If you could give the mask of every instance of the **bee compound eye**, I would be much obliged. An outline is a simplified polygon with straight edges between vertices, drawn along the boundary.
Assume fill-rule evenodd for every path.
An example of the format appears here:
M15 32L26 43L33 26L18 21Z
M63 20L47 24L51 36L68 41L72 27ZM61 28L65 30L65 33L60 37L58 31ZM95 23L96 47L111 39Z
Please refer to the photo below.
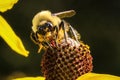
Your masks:
M53 26L51 22L47 22L46 25L48 27L52 27Z
M50 29L48 30L51 31L53 30L53 26L51 22L47 22L46 24L46 28Z
M38 26L37 29L38 31L42 31L43 29L43 27L42 26Z
M37 29L38 31L36 32L42 35L45 35L46 32L44 30L44 26L38 26Z
M38 25L37 28L37 32L40 34L44 35L48 32L54 31L54 28L51 22L48 22L42 25Z

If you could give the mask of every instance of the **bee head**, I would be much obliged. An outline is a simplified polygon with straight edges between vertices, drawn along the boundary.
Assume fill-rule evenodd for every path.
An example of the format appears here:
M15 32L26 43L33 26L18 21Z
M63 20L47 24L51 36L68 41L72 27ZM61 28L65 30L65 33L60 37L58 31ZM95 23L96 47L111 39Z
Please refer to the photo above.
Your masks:
M34 16L34 17L32 21L33 26L32 27L33 32L36 32L34 33L38 32L44 35L45 33L50 31L54 29L54 26L58 26L60 24L61 20L59 17L55 16L49 11L42 11L38 13Z

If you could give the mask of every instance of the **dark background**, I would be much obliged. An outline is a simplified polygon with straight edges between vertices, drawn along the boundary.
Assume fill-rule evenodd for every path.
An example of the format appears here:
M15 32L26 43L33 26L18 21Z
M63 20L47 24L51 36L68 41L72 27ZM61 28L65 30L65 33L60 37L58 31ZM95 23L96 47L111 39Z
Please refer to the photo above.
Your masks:
M17 71L18 72L22 72L29 76L37 76L42 75L40 71L40 63L42 52L41 53L41 54L37 54L37 52L38 46L37 46L31 41L30 36L32 21L33 16L38 12L42 10L49 10L53 12L58 12L66 10L74 9L77 13L74 17L67 19L66 19L73 27L77 29L77 31L81 34L82 38L80 39L90 46L92 57L93 55L93 63L94 67L93 72L100 73L107 73L120 76L120 1L118 0L20 0L13 8L13 9L8 11L4 13L2 13L2 15L8 22L16 33L22 40L26 49L30 51L30 54L28 58L26 58L22 56L17 54L12 50L10 49L3 39L0 39L0 76L7 76Z

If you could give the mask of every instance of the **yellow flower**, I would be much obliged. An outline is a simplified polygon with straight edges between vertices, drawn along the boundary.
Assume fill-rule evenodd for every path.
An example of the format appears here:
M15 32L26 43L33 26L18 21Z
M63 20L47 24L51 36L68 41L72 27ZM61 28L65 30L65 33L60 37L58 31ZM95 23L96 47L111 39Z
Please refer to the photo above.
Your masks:
M18 0L0 0L0 12L3 12L7 11L7 10L12 8L14 4L18 2Z
M103 74L91 73L87 73L79 77L78 78L77 80L120 80L120 77L108 74Z
M120 77L112 75L107 74L103 74L91 73L87 73L83 75L77 78L79 79L76 80L120 80ZM26 77L24 78L17 78L12 80L45 80L45 78L43 77Z
M45 80L45 78L43 77L23 77L25 78L21 78L13 79L14 80Z
M27 57L29 52L25 49L21 40L15 33L13 30L4 18L0 15L0 37L2 37L7 44L15 51L20 54L26 57ZM7 10L12 8L15 3L17 3L18 0L0 0L0 12L5 12Z

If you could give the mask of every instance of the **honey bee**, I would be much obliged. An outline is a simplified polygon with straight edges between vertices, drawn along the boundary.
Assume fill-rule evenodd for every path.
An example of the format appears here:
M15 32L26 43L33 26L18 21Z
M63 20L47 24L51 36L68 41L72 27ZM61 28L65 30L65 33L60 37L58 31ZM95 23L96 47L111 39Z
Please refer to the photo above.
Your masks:
M51 13L50 11L46 10L44 11L42 11L38 13L33 17L32 24L32 31L30 36L34 43L37 43L35 44L39 45L39 49L38 52L40 52L42 48L51 47L50 43L54 40L57 47L57 44L60 40L65 39L67 43L67 38L70 37L74 38L77 41L81 40L80 39L80 34L67 22L62 18L64 18L71 17L75 15L77 13L73 10L65 11L57 13Z

